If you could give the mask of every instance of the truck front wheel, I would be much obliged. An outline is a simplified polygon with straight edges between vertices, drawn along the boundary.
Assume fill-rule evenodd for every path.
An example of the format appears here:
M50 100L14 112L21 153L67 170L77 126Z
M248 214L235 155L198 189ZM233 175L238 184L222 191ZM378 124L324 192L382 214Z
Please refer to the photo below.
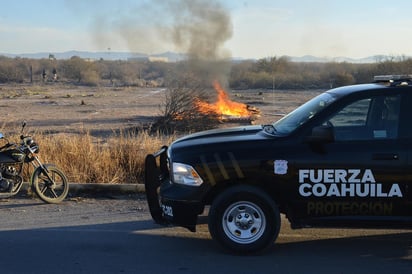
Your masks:
M251 253L261 251L269 247L276 240L280 227L280 215L278 207L268 195L260 189L250 186L243 185L230 188L219 195L212 204L209 213L209 230L213 239L215 240L225 248L236 253Z

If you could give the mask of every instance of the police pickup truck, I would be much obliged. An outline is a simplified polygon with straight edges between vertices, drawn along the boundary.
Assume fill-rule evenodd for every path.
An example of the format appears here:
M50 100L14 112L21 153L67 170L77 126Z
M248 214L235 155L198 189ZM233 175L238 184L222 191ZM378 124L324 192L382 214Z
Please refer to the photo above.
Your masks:
M198 217L208 207L208 225L212 238L226 248L237 253L249 253L264 250L276 241L280 228L280 214L285 214L293 228L316 227L389 227L412 228L412 75L375 76L374 83L341 87L329 90L310 100L279 120L272 124L212 130L192 134L179 139L155 153L146 156L145 169L145 184L148 203L153 220L162 225L174 224L195 231Z

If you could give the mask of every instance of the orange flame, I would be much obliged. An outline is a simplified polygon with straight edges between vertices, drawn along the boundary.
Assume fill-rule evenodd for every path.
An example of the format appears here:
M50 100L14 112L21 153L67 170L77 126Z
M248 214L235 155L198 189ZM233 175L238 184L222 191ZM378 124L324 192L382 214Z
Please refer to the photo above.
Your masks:
M218 94L218 98L216 102L212 104L199 100L196 103L198 110L203 113L215 113L219 115L223 115L239 117L247 117L251 115L246 104L235 102L230 100L227 94L217 81L214 81L213 84L214 88Z

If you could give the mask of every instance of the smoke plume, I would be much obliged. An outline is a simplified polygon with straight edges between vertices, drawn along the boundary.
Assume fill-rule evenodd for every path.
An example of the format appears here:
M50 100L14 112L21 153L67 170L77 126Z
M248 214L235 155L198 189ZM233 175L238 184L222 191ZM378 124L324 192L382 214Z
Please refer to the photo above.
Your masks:
M94 40L104 49L109 48L116 52L116 44L121 41L127 45L129 51L150 54L172 51L185 55L188 59L188 65L185 69L211 83L215 79L220 79L223 85L230 67L227 62L231 56L230 51L224 48L224 44L232 37L232 23L229 11L220 3L216 0L154 0L125 8L122 0L117 9L105 14L101 14L95 17L93 27Z
M183 50L191 59L210 60L216 60L228 57L229 53L224 51L223 45L232 35L232 28L231 19L228 12L222 6L215 2L211 1L197 0L193 1L189 0L176 1L177 5L171 5L170 7L173 12L174 17L174 21L169 32L174 45L179 49Z
M139 52L152 54L167 51L173 51L185 54L191 59L208 60L217 60L230 57L230 52L224 49L224 44L232 35L232 24L229 12L217 0L154 0L135 6L128 7L120 6L115 10L107 14L101 14L95 17L93 28L93 32L96 42L105 48L110 47L115 50L117 41L120 37L127 45L130 52Z

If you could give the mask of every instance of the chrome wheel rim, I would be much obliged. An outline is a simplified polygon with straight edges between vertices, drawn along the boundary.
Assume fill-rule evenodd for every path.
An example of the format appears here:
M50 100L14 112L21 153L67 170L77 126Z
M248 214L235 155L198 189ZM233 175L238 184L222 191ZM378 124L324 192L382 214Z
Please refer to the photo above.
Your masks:
M223 229L228 238L235 242L239 244L249 244L254 242L260 238L263 234L265 230L266 224L266 218L261 208L255 204L251 202L247 201L240 201L229 206L224 213L222 221Z

